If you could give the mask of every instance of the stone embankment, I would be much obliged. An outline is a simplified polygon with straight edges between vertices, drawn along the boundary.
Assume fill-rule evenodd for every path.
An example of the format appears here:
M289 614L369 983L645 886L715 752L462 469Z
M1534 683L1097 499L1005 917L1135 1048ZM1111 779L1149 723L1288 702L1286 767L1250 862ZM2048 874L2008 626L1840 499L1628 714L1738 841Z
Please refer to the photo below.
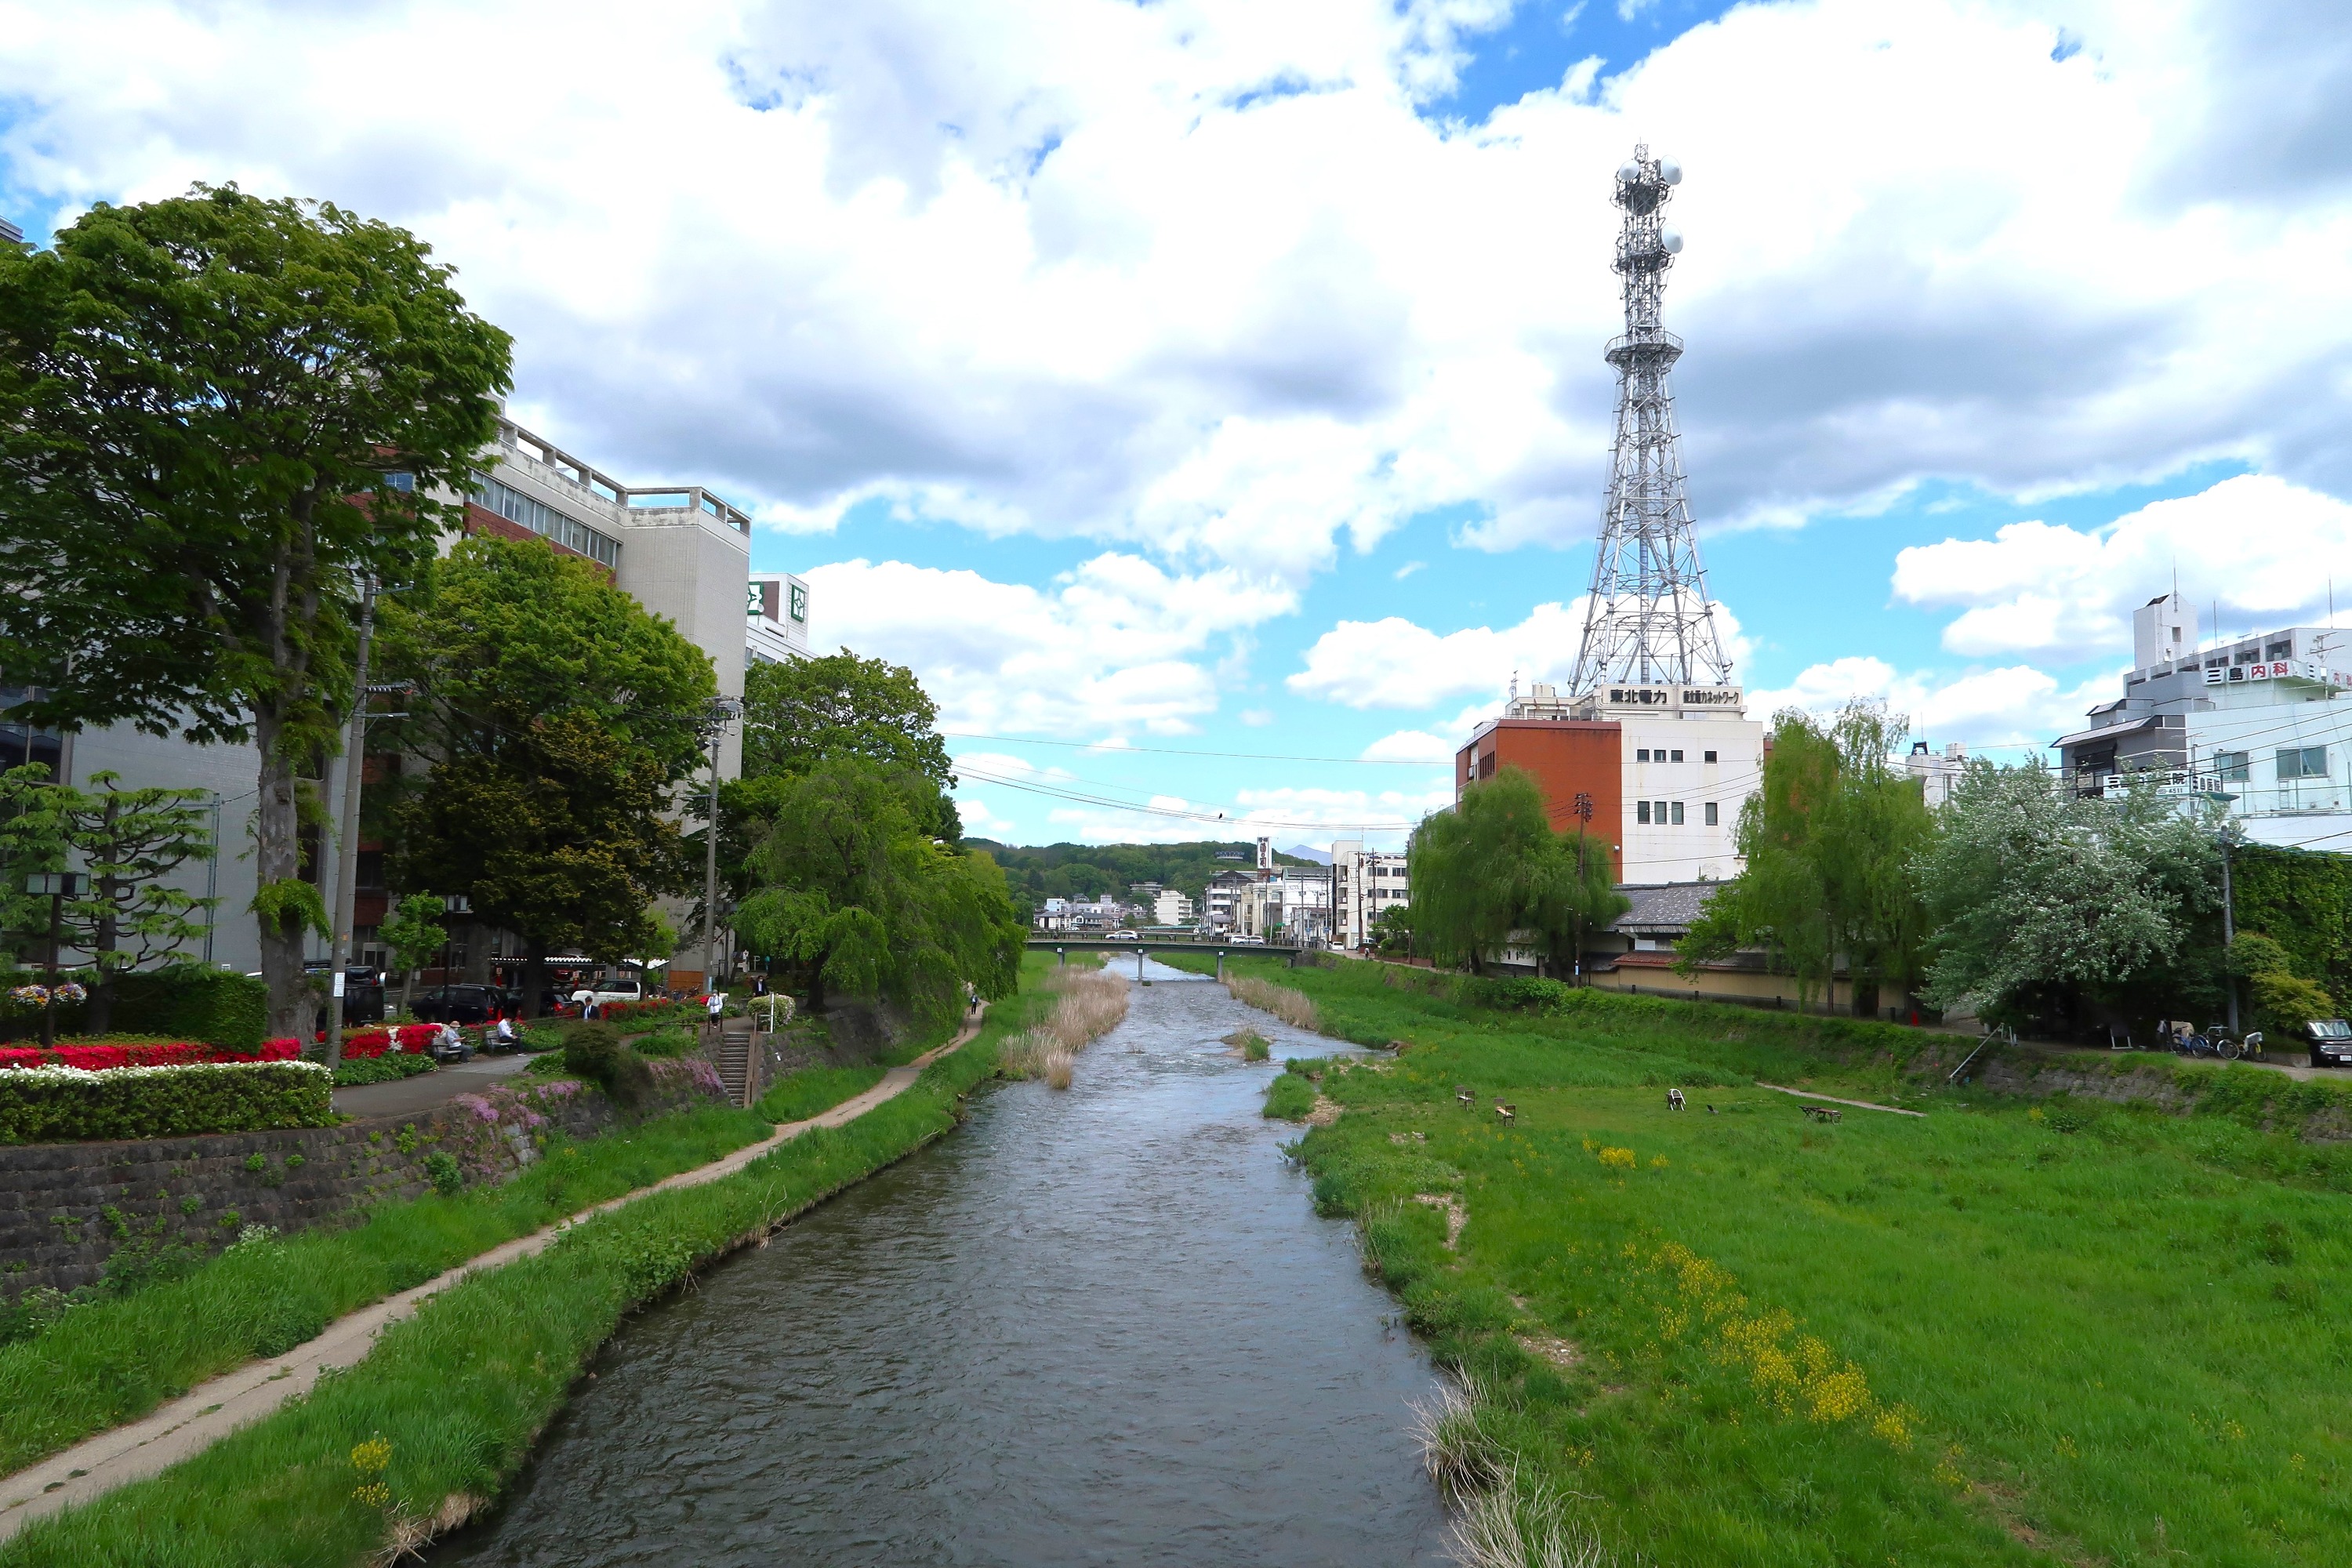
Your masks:
M0 1300L37 1289L68 1291L100 1280L111 1264L127 1268L172 1250L215 1251L236 1241L246 1226L267 1226L286 1233L327 1222L381 1201L416 1197L433 1184L436 1153L448 1157L467 1184L504 1182L536 1159L550 1134L589 1137L613 1127L621 1114L600 1091L568 1079L502 1084L411 1116L357 1120L337 1126L145 1140L0 1146ZM646 1114L717 1099L716 1077L694 1063L663 1064L661 1098Z

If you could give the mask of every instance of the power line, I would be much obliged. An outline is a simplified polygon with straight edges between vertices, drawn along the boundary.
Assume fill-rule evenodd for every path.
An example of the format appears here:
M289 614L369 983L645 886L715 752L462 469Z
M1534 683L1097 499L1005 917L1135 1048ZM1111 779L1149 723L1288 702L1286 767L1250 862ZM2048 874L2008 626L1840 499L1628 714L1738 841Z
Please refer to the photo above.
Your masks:
M1293 762L1362 765L1381 765L1423 767L1450 767L1454 760L1453 756L1426 760L1352 758L1266 753L1248 753L1117 745L1013 737L971 732L938 731L942 737L971 739L1015 744L1052 746L1113 755L1123 753L1172 755L1234 760Z

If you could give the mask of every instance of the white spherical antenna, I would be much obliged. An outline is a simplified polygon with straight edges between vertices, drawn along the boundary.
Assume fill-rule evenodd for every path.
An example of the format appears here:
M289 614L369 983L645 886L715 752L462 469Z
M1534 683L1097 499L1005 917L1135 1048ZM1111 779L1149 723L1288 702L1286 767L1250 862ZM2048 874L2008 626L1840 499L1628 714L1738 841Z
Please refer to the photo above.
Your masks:
M1641 178L1641 168L1637 163L1630 161L1620 166L1616 176L1619 183L1629 184L1636 183Z
M1684 237L1678 230L1671 227L1664 227L1660 230L1659 240L1661 247L1669 255L1678 254L1684 247Z
M1667 186L1678 185L1683 178L1683 170L1678 162L1670 158L1662 158L1659 162L1659 176Z

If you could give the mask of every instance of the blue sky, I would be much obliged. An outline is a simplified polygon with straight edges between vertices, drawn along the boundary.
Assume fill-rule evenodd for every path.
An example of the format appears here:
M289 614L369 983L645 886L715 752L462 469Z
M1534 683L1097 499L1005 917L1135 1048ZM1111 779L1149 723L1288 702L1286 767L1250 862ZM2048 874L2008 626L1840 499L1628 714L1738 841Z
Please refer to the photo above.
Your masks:
M1287 844L1412 818L1447 795L1444 772L1406 760L1451 751L1510 679L1560 679L1572 658L1604 471L1613 387L1600 349L1617 328L1610 174L1638 142L1684 163L1666 323L1689 342L1675 375L1695 511L1752 710L1885 700L1928 738L2018 755L2072 726L2129 660L2128 609L2173 581L2233 631L2322 618L2332 577L2352 570L2352 29L2325 0L2140 7L2117 0L1589 1L1578 8L1486 0L1001 0L993 6L691 0L655 11L530 0L390 0L361 8L90 2L16 13L0 66L0 202L35 232L92 202L170 195L200 179L325 198L411 226L457 266L469 300L517 337L516 418L634 482L707 482L760 517L755 563L811 577L815 636L916 669L958 738L974 828L1023 841L1270 833ZM499 60L496 93L450 58Z

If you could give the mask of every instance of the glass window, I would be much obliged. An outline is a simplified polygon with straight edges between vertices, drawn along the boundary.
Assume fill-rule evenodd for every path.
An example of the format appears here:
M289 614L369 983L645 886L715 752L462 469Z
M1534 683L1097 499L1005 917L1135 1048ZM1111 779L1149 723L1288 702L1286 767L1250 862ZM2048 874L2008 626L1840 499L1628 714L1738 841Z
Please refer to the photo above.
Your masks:
M2249 753L2242 751L2233 752L2217 752L2214 755L2214 767L2221 782L2243 784L2249 780Z
M2277 776L2282 783L2300 778L2323 778L2327 776L2326 751L2325 747L2306 747L2303 748L2280 748L2277 752Z
M1718 762L1718 754L1717 751L1710 750L1704 752L1703 761L1709 763L1713 763Z
M1706 826L1718 826L1718 802L1706 802L1704 808L1704 822Z
M1644 748L1637 750L1637 761L1647 763L1650 759L1650 752L1648 749Z
M1637 802L1637 824L1647 825L1651 820L1650 802L1644 800Z
M1684 752L1680 749L1673 749L1669 756L1672 762L1679 763L1684 761Z
M616 566L619 543L577 521L485 475L478 475L471 500L492 512L608 566Z
M2290 658L2293 653L2293 645L2291 637L2272 642L2265 648L2265 658L2269 660L2281 660Z
M1680 826L1685 824L1685 802L1675 801L1671 804L1671 825Z

